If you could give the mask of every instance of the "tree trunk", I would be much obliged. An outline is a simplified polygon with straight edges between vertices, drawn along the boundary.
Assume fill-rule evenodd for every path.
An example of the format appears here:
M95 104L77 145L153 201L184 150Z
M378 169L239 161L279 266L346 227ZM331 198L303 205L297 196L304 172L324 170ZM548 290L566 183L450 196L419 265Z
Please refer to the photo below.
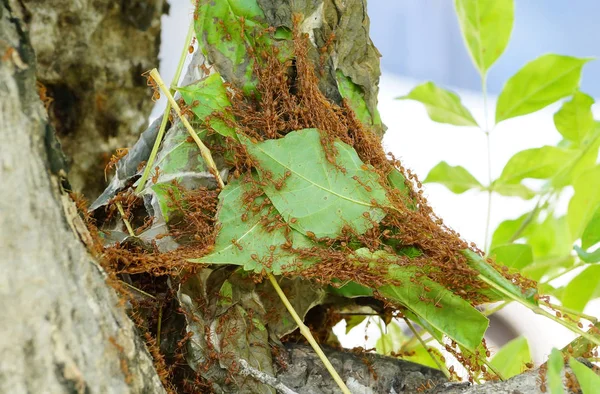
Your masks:
M0 312L0 392L21 393L33 392L72 393L160 393L164 391L149 354L114 291L106 282L107 276L84 245L89 235L73 203L63 189L66 164L36 89L36 60L19 5L9 0L1 0L0 5L0 50L3 55L0 65L0 193L0 251ZM475 387L447 383L438 371L393 358L330 350L326 353L354 393L383 393L416 392L430 383L437 384L432 393L508 393L537 391L535 373L524 374L507 382ZM277 380L242 365L238 373L284 392L313 393L338 393L337 387L311 349L303 345L286 344L284 354L273 366ZM128 131L137 130L139 121L125 122L120 118L115 121ZM53 83L64 86L74 82L63 81L59 74ZM124 38L109 38L111 44ZM69 66L78 69L75 58ZM146 107L140 107L136 118ZM28 7L34 2L24 1ZM128 72L122 66L119 72ZM281 368L282 359L287 367ZM376 85L371 92L376 95ZM133 105L125 99L126 106Z
M0 238L0 312L0 393L164 392L150 358L113 290L105 284L105 274L71 229L76 228L85 231L74 205L61 188L61 178L64 174L54 137L42 104L36 92L36 61L23 21L14 14L8 1L0 2L0 45L4 56L0 65L0 185L0 227L2 232Z

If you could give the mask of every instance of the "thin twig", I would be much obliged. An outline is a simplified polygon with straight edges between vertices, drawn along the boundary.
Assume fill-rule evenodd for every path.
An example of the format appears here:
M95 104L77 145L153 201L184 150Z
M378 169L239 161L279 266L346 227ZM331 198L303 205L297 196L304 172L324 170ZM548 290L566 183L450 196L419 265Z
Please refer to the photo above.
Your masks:
M159 130L145 168L141 178L136 189L136 194L140 194L144 189L159 148L167 125L171 108L170 102L167 102ZM181 54L175 74L172 80L172 85L176 85L178 83L183 67L184 62L188 54L188 47L194 32L194 24L192 19L189 26L184 47ZM172 94L175 91L170 90Z
M444 374L450 381L451 375L445 366L441 365L438 359L434 357L434 356L412 324L405 316L404 320L415 337L416 337L430 357L436 365Z
M239 359L237 363L241 366L239 373L243 376L249 376L264 384L274 388L281 393L286 394L297 394L297 393L282 383L274 377L271 376L266 373L256 369L249 364L245 359Z
M118 210L130 236L135 237L135 233L129 221L126 216L121 203L117 201L116 204Z
M341 390L345 394L351 394L351 393L344 382L339 375L312 335L309 328L304 323L295 310L289 301L287 297L279 285L275 277L270 273L268 273L268 277L271 283L290 314L298 326L301 333L307 340L321 360Z
M193 128L185 116L183 115L179 106L166 86L156 68L151 70L150 75L154 80L165 95L182 122L189 134L197 145L204 160L216 179L219 186L222 190L224 188L224 184L220 176L216 165L212 157L210 150L206 147Z

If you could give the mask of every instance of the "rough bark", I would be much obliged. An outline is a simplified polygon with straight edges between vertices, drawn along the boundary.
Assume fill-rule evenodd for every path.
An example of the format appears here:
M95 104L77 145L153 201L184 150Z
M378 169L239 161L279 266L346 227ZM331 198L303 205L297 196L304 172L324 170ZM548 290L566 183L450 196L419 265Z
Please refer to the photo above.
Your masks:
M149 356L113 290L105 284L105 275L72 230L78 219L73 204L60 190L59 174L49 172L50 166L61 174L61 164L52 141L53 135L35 87L35 59L21 20L15 17L7 0L0 2L0 44L4 56L0 66L0 177L0 251L0 312L0 393L90 393L163 392Z
M47 95L53 100L49 106L50 121L55 128L69 159L70 170L69 179L75 191L81 191L90 198L95 198L102 190L105 184L103 169L115 149L132 145L147 124L147 117L153 104L150 98L151 94L142 73L156 66L160 42L160 18L166 5L165 0L132 0L122 1L100 0L24 0L12 2L13 14L23 20L37 58L37 78L47 89Z
M33 392L124 393L159 393L164 392L149 355L114 292L106 283L106 275L84 246L79 237L85 239L86 233L73 205L61 188L66 165L35 88L36 72L35 57L25 28L11 1L1 0L0 5L0 125L0 238L0 312L0 392L20 393ZM326 351L334 365L355 393L385 393L414 392L431 379L437 393L525 393L538 392L535 373L523 374L507 382L472 387L445 383L441 374L428 368L391 358L336 351ZM333 393L339 391L310 348L302 345L287 344L286 368L273 364L278 382L294 393Z

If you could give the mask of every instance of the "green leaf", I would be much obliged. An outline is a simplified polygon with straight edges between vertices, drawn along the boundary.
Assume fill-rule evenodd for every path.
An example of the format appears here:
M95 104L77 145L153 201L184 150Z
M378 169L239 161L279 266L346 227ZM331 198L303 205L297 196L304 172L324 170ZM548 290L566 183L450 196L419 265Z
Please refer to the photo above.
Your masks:
M600 241L600 206L593 215L591 220L588 223L584 230L581 238L582 242L582 248L587 249Z
M528 368L524 365L532 361L531 354L527 339L521 336L512 340L505 345L495 354L491 360L491 365L496 368L505 379L508 379L521 373Z
M207 123L218 133L226 137L237 139L236 131L223 120L215 116L210 117L214 113L218 113L226 119L233 121L233 115L226 110L231 107L226 89L220 76L217 72L193 84L183 87L177 88L185 102L191 109L203 125Z
M345 76L341 70L336 70L336 77L339 91L342 97L347 100L348 103L360 121L367 126L378 125L382 125L380 115L375 107L375 113L372 115L369 110L364 97L364 93L360 87L352 82L352 81L349 77Z
M401 286L387 285L382 286L377 289L379 294L403 305L432 326L468 349L474 349L480 344L489 323L488 319L467 302L437 283L424 276L418 277L416 267L393 264L398 257L379 251L371 254L365 247L354 252L359 258L372 260L371 266L379 265L383 259L389 263L388 276L392 281L401 281ZM421 301L421 297L431 301Z
M524 244L508 244L504 245L498 246L491 250L490 255L493 258L498 262L510 268L521 269L533 262L533 253L530 245Z
M313 233L319 238L340 236L343 226L349 226L360 235L373 226L371 220L378 222L384 217L384 211L375 205L388 205L385 189L378 183L378 175L361 161L353 148L339 141L333 143L337 151L336 164L345 170L345 173L328 161L321 143L319 130L307 129L289 133L283 139L269 140L255 144L245 137L239 137L247 148L248 152L258 163L259 177L267 184L262 188L287 223L293 228L305 234ZM280 180L284 182L278 187L276 183Z
M585 250L578 246L574 246L574 248L581 260L587 263L595 263L600 262L600 248L599 248L592 252L586 252Z
M600 294L600 265L593 265L588 267L571 280L565 287L562 293L561 301L564 306L581 312L589 301L599 296Z
M346 283L340 287L330 286L328 287L329 292L343 297L350 298L372 296L373 294L373 290L367 287L351 281Z
M423 183L441 183L454 193L460 194L468 190L482 187L481 183L462 166L450 166L447 162L443 161L432 168Z
M387 325L386 330L387 332L383 333L377 341L375 347L377 353L390 356L392 353L399 352L402 348L402 346L408 339L404 334L398 324L392 321Z
M562 378L562 373L564 365L563 355L557 348L553 348L549 357L547 364L547 386L549 389L551 394L563 394L564 392Z
M570 95L575 91L579 84L583 65L592 59L588 58L579 58L550 54L546 54L528 63L507 81L498 99L496 109L496 123L511 118L531 113L543 108L566 96Z
M472 59L482 77L504 51L509 41L514 21L514 0L455 0L455 7L463 37Z
M437 122L450 124L458 126L479 126L467 108L462 104L458 95L450 91L441 88L437 86L432 82L426 82L416 87L407 95L397 98L401 100L408 99L418 101L424 104L431 119Z
M569 203L567 217L572 240L574 241L581 237L588 224L592 219L596 211L600 206L600 164L586 171L574 181L573 185L574 189L574 194Z
M498 181L505 184L515 184L526 178L543 179L550 179L560 171L565 165L573 160L577 156L577 151L569 149L560 148L553 146L542 146L544 147L524 150L517 153L507 162Z
M492 237L491 248L493 248L503 244L511 243L517 239L513 239L513 238L517 232L521 228L528 217L530 213L527 213L516 219L511 219L501 222L495 231Z
M600 377L594 371L572 357L569 360L569 365L573 371L576 377L580 387L583 394L593 394L597 393L600 386Z
M197 3L194 19L196 36L200 42L200 47L208 59L225 78L229 82L243 89L247 95L254 90L256 81L253 75L254 57L248 55L248 48L266 47L270 41L269 35L263 33L268 27L264 19L264 15L256 0L236 1L216 1L202 0Z
M488 263L478 254L468 249L461 251L467 258L469 266L479 272L480 276L485 278L487 283L491 285L493 290L499 297L499 299L507 299L498 289L502 289L503 291L511 294L514 298L522 300L525 303L533 305L537 305L537 302L534 297L537 293L537 289L533 288L525 289L521 289L515 285Z
M179 123L166 134L151 171L151 176L140 194L152 196L151 203L155 210L159 210L167 223L178 214L178 207L173 204L173 197L180 196L180 189L173 184L175 180L180 187L189 190L205 187L214 189L217 185L214 177L209 171L196 145L187 141L189 135L183 124ZM220 169L223 164L223 160L215 157L216 163ZM206 139L206 130L198 133L200 138Z
M569 230L566 218L565 216L555 217L549 214L542 222L532 221L528 227L524 230L523 234L533 251L534 259L538 259L552 257L562 257L571 254L572 244L569 239Z
M306 248L314 246L306 237L293 230L287 237L283 228L267 228L261 219L264 215L273 227L278 223L276 210L269 211L268 203L258 212L254 212L244 204L244 195L251 191L251 183L240 178L229 183L219 195L219 205L217 217L220 228L212 253L197 259L188 260L197 263L220 264L227 264L243 266L246 271L253 271L259 273L263 271L279 274L307 267L312 262L306 261L298 261L296 256L282 247L289 238L294 248ZM262 195L253 202L258 206L265 200ZM248 216L243 218L244 214Z
M558 112L554 113L554 122L558 131L567 139L577 143L581 143L594 127L594 121L591 109L594 99L588 95L576 90L571 100L564 103Z
M537 193L532 190L521 183L504 183L499 180L495 180L492 184L490 189L495 192L501 195L511 197L519 197L528 200L534 197Z

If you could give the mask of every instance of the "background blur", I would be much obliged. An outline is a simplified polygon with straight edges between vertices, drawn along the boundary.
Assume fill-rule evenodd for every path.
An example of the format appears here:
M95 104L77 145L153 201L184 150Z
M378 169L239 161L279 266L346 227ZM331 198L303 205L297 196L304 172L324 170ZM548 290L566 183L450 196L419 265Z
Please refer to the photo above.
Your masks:
M381 116L388 129L384 141L385 147L423 179L432 167L442 160L465 167L483 183L487 183L487 161L484 135L479 129L438 124L430 121L423 106L416 102L394 100L399 96L406 94L417 84L430 80L442 87L457 92L479 123L483 125L484 113L480 79L464 46L452 0L368 0L368 7L371 23L371 37L382 54L379 105ZM515 0L515 24L510 42L505 52L491 68L488 79L488 111L493 118L496 97L507 79L528 62L543 54L551 52L566 55L585 57L600 55L600 42L596 19L600 13L600 2L593 0L561 1L556 0ZM497 178L508 159L519 150L555 143L561 138L555 129L552 116L560 107L558 103L537 113L504 121L491 134L492 176ZM425 192L436 213L465 238L483 247L488 195L471 191L457 196L438 184L426 184ZM575 337L568 330L517 305L510 305L499 313L501 319L492 322L492 330L508 333L513 330L528 337L535 362L542 362L554 347L562 347ZM170 16L163 16L163 25L160 72L166 81L172 79L193 9L188 0L171 0ZM534 202L494 195L492 206L491 231L503 220L517 217L533 206ZM364 323L345 335L345 324L341 322L336 331L343 345L349 347L360 346L373 347L380 333L376 324L369 324L366 341ZM600 100L600 61L585 64L581 90ZM585 311L600 316L600 303L591 302ZM166 104L159 100L151 116L158 117ZM596 104L593 108L596 116L600 115L600 107Z

